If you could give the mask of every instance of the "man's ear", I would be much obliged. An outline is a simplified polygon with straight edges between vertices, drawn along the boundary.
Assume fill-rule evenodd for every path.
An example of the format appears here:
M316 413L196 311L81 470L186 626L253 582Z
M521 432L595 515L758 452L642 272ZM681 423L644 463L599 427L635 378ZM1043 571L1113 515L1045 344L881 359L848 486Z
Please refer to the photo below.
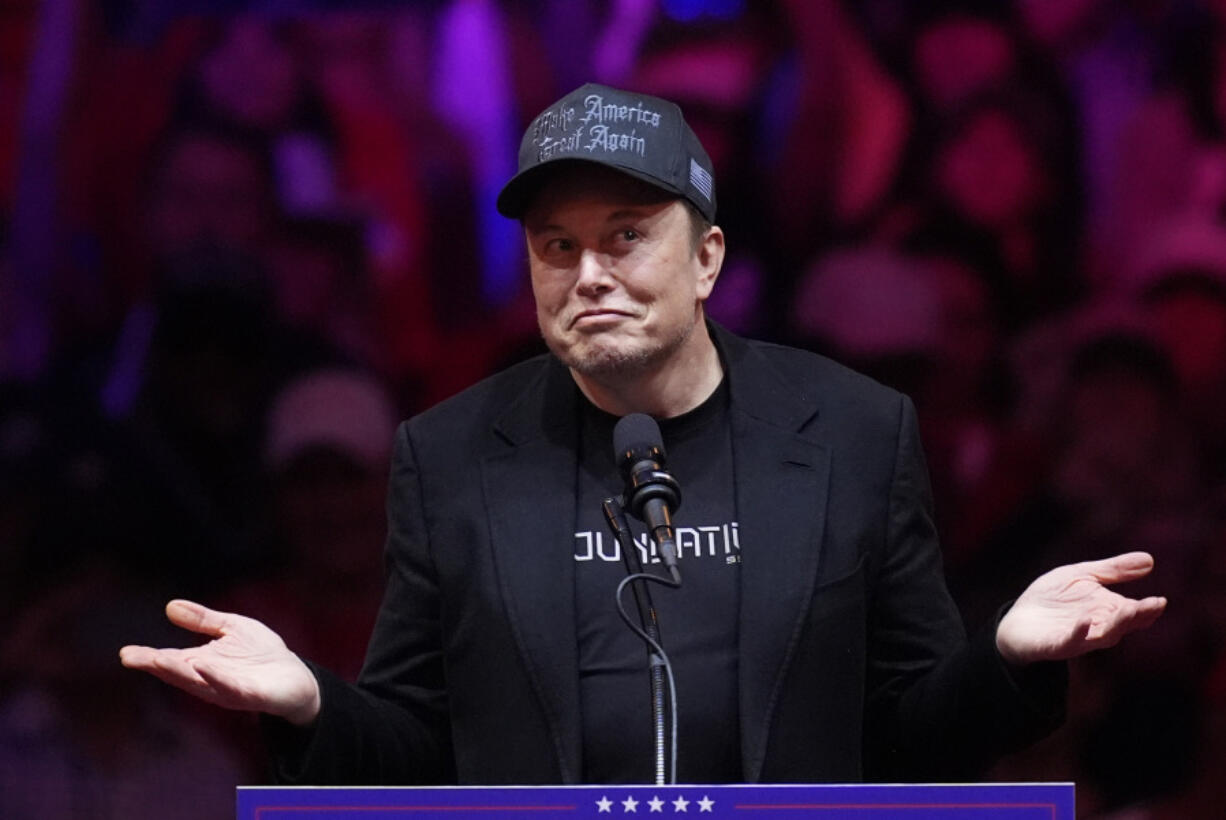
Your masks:
M719 226L713 225L706 233L695 251L695 257L699 267L697 285L697 295L700 301L704 300L710 295L721 269L725 254L725 241L723 231Z

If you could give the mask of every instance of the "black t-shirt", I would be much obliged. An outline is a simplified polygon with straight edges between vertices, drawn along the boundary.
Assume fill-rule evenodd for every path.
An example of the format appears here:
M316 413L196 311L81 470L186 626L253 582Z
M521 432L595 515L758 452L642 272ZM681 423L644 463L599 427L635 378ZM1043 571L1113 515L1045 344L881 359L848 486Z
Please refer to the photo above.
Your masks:
M678 782L736 782L742 778L737 697L737 639L740 551L726 380L707 401L690 412L661 423L668 468L681 485L682 502L673 515L683 586L677 590L654 584L649 588L659 617L663 645L673 665L678 691L679 733ZM651 721L647 649L619 618L614 601L615 589L626 573L619 548L604 519L600 502L621 493L622 481L613 457L612 432L617 419L585 401L582 409L575 545L577 618L585 782L651 783L654 779L654 731ZM645 525L630 518L644 567L661 572L654 542L645 533ZM631 589L622 595L628 612L636 619Z

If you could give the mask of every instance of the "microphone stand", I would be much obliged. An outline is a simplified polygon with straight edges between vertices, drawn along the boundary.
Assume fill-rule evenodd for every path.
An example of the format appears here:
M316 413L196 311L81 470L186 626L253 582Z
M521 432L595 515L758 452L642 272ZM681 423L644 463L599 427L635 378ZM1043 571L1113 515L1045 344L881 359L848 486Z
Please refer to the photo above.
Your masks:
M658 649L662 648L658 617L645 579L639 578L631 586L643 631L651 639L648 643L648 654L655 756L656 785L666 785L666 747L665 670L666 660ZM605 518L614 537L619 543L629 579L645 573L622 506L616 498L606 498L602 505ZM673 718L674 738L672 779L676 779L676 716L674 711ZM661 577L657 580L672 586L670 580Z

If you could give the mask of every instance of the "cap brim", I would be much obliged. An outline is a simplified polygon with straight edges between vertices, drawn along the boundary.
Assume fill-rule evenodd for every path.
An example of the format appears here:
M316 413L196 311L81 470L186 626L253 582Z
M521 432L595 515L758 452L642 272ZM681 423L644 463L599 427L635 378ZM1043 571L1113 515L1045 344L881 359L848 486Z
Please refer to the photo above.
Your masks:
M499 213L508 218L521 219L534 200L541 186L551 175L567 165L581 165L608 168L644 182L671 196L684 198L684 193L665 183L659 179L635 169L624 167L613 162L570 156L566 156L540 163L517 174L508 181L497 197L496 206Z

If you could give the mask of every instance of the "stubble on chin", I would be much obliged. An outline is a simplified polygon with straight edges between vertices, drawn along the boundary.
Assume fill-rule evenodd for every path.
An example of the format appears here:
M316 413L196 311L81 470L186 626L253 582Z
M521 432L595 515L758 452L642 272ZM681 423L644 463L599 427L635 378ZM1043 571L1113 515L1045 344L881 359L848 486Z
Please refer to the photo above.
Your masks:
M645 373L668 359L685 345L697 322L691 322L678 328L672 336L638 345L617 345L611 338L608 343L597 334L577 345L568 346L541 331L547 346L562 363L572 370L584 376L603 379L632 377Z

